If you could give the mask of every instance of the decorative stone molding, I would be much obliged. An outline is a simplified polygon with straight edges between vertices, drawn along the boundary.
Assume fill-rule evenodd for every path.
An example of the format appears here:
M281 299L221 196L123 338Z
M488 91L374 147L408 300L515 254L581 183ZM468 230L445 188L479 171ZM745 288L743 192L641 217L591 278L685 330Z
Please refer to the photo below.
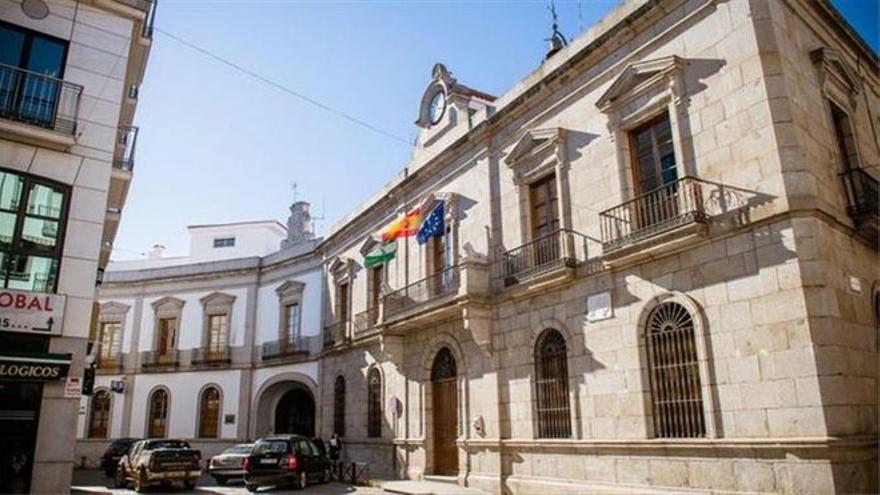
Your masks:
M820 87L824 95L834 101L842 108L850 113L854 112L858 101L861 83L856 73L844 59L840 52L831 48L823 47L810 52L810 57L817 69Z
M681 99L684 87L682 79L683 60L677 56L673 55L656 59L642 61L629 64L605 92L597 101L596 105L603 113L610 114L615 112L637 99L652 98L659 96L672 97L673 103L677 104Z
M514 183L519 186L527 185L554 171L560 173L568 169L568 164L565 152L566 132L564 128L557 128L538 129L527 131L518 141L505 159L507 165L514 173Z
M180 331L182 310L186 301L170 296L166 296L151 303L154 313L153 332L153 336L151 349L156 350L159 343L159 337L160 321L163 319L176 319L177 326L174 338L174 346L176 349Z
M332 277L336 286L343 284L353 281L356 264L353 260L343 257L337 257L329 268L329 272Z

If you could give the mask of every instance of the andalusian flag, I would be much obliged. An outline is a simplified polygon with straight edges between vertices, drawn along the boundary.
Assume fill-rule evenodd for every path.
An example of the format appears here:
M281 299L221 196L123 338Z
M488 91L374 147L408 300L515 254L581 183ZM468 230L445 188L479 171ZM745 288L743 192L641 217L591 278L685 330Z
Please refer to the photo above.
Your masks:
M386 243L397 239L401 237L410 237L416 235L420 226L421 218L421 210L417 208L412 210L402 218L396 221L387 229L381 235L382 241Z
M397 245L396 242L391 242L382 244L367 254L364 260L364 266L368 267L387 262L395 258L397 249Z

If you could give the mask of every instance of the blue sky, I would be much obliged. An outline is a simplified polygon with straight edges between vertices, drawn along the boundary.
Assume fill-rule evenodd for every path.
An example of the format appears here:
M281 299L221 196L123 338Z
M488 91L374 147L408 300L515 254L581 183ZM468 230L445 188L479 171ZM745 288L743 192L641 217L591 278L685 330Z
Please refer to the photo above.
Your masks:
M178 43L161 33L156 33L135 123L140 127L135 175L113 254L114 259L138 258L154 243L166 244L169 256L185 254L187 247L186 225L270 218L285 221L292 195L291 184L298 183L299 197L313 203L313 212L326 216L318 225L319 234L377 190L406 165L411 152L405 145L370 131L256 81ZM273 0L164 0L158 4L157 27L407 140L415 138L418 103L434 62L443 62L460 82L492 94L501 94L541 63L550 27L546 1L352 1L316 2ZM619 0L557 1L562 33L571 38L606 14ZM836 0L832 1L876 50L878 45L878 9L876 0Z

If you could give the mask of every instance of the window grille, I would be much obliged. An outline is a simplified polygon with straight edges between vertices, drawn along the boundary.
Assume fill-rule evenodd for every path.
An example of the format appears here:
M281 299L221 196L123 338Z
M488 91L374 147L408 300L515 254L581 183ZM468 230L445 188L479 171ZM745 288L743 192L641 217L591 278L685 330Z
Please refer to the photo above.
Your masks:
M566 343L560 332L554 329L547 329L538 339L535 350L536 402L538 434L538 438L571 438L571 426Z
M647 342L647 351L655 436L663 438L692 438L705 436L706 429L693 318L685 308L677 303L668 302L659 305L649 316L645 335Z
M209 387L203 391L200 402L199 415L199 438L217 438L219 431L220 397L219 390L215 387Z
M382 427L382 400L381 395L382 383L379 371L375 368L370 370L368 377L368 437L374 438L381 437Z
M335 379L334 394L334 432L341 437L345 435L345 381L344 377L340 375Z
M149 413L148 435L152 438L165 438L167 430L168 395L165 390L160 389L153 392L150 400Z
M104 389L95 393L92 399L92 404L89 422L89 438L108 438L108 430L111 402L109 393Z

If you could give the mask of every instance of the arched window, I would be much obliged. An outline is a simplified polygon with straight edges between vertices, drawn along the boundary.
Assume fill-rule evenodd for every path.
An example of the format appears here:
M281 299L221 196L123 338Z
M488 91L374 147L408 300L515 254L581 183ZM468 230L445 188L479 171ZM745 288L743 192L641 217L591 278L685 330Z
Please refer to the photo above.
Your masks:
M162 438L166 436L167 432L168 398L168 393L163 389L157 389L151 395L149 403L148 436L151 438Z
M567 350L564 338L560 332L554 329L548 329L538 338L535 349L535 360L537 428L539 438L571 438L571 425L567 362Z
M368 437L381 437L382 429L382 380L378 369L372 368L368 374Z
M336 378L334 386L334 432L341 437L345 435L345 378L341 375Z
M220 399L220 392L216 387L210 386L203 391L201 395L199 409L199 438L217 438L219 433Z
M91 410L89 419L88 438L108 438L109 422L111 403L111 398L109 393L105 389L95 392L92 398Z
M645 335L646 340L654 429L655 436L666 438L688 438L705 436L706 429L701 390L701 384L695 338L695 328L692 316L682 305L672 302L666 302L657 306L648 317Z

